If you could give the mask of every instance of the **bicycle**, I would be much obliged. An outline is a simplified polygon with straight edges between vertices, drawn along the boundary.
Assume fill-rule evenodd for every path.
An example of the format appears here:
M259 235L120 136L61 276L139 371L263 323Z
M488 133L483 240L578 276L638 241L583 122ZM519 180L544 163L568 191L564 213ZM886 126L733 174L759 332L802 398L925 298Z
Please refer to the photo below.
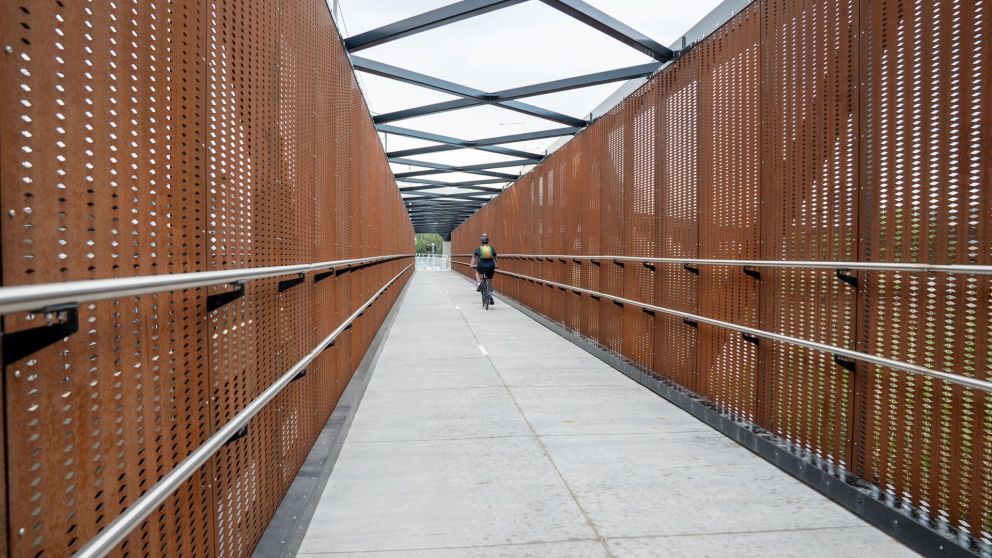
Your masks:
M488 310L490 306L493 302L492 295L493 290L492 287L492 279L487 277L483 276L481 285L482 303L484 309Z

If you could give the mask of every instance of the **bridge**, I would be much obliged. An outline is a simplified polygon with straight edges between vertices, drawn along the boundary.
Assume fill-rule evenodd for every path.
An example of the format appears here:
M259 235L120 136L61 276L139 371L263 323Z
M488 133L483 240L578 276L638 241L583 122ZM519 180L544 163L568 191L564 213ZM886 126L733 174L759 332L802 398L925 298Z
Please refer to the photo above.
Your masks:
M992 556L992 33L989 0L728 0L667 47L612 13L620 4L574 0L459 0L352 35L344 34L338 3L321 0L9 0L0 5L0 145L2 384L0 556L494 556ZM364 50L536 5L638 53L649 61L495 92L385 63ZM535 131L464 139L421 128L422 117L483 108L509 111L549 123ZM445 94L445 100L373 115L361 74ZM499 250L495 305L482 308L470 257L484 232ZM608 84L620 89L587 115L547 108L550 95ZM439 233L451 242L445 254L415 255L414 233ZM478 162L433 157L481 152Z

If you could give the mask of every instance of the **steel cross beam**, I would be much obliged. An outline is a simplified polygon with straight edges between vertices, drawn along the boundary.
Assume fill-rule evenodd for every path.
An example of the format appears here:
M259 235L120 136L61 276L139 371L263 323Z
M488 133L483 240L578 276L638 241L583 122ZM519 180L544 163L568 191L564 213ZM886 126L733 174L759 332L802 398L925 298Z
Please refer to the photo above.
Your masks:
M534 154L521 155L522 152L499 147L499 144L511 143L573 135L581 131L581 128L573 127L539 131L467 141L384 124L376 125L377 131L446 144L387 153L388 158L402 157L408 155L428 153L470 148L517 156L523 158L539 160L542 156ZM503 151L491 151L498 148Z
M459 223L469 217L477 211L473 211L455 215L429 215L411 216L411 221L429 221L433 222L444 221L453 221Z
M410 219L454 219L454 220L466 218L476 212L479 208L472 208L457 212L420 213L414 212L410 214Z
M462 220L475 213L479 208L472 208L460 212L438 213L412 213L409 217L413 220L438 220L442 219L453 220Z
M490 104L525 114L567 125L581 127L587 125L588 121L518 101L512 100L497 101L492 94L486 92L383 63L359 57L353 56L351 60L353 65L356 70L453 95L469 98L478 104Z
M401 181L404 182L420 185L425 185L449 187L463 187L480 185L499 184L505 183L506 181L494 179L489 179L459 182L453 182L455 183L426 179L409 179Z
M456 206L441 208L433 208L428 205L417 207L408 207L409 214L413 216L438 215L456 215L473 212L480 208L484 204L473 204L475 205Z
M462 213L466 211L474 211L487 203L481 200L472 202L459 200L442 201L435 200L429 200L431 201L407 202L407 212L413 215L425 213L435 214L442 213Z
M434 224L443 223L450 223L454 225L458 224L470 217L470 216L476 212L457 215L436 215L438 216L428 215L420 216L411 218L411 221L415 223L430 223Z
M436 218L441 217L456 218L462 216L467 216L476 212L482 206L477 206L475 207L469 207L448 211L410 211L408 215L412 218Z
M418 233L437 233L442 235L446 240L450 239L450 233L465 220L461 219L453 222L435 222L431 221L417 222L413 222L414 231Z
M639 32L601 11L580 0L540 0L545 4L578 20L644 54L662 62L673 60L675 54L672 50L660 44Z
M658 62L651 63L557 80L495 92L491 94L496 104L513 99L559 92L648 76L652 74L662 65ZM375 116L372 120L377 124L390 122L481 105L486 102L470 97L462 98Z
M466 219L476 212L472 211L455 215L423 215L411 216L411 221L431 221L435 222L442 221L451 221L460 222Z
M410 220L416 225L428 225L426 224L435 225L448 225L453 228L471 216L472 215L462 215L458 216L449 216L427 217Z
M503 188L494 188L478 186L457 186L444 184L442 185L425 185L400 188L401 193L425 191L435 190L441 188L455 188L469 190L481 193L492 193L497 194L502 192Z
M436 221L443 220L460 221L472 215L477 210L472 210L466 212L455 214L432 214L412 215L410 220L417 220L424 221L429 220Z
M390 157L395 157L407 155L412 151L419 153L426 153L466 148L471 148L494 153L539 161L543 159L543 155L501 147L497 145L479 145L475 142L467 141L451 137L388 125L379 125L375 128L381 132L445 144L445 145L418 149L434 149L431 151L409 150L386 154Z
M400 180L407 178L440 174L461 172L469 174L499 178L508 182L515 181L519 176L506 173L484 170L460 170L454 169L450 170L434 169L429 170L415 171L395 174L395 179Z
M435 199L461 200L480 201L484 202L491 201L492 193L442 193L420 192L412 196L402 198L404 202ZM488 196L486 197L479 197L481 196Z
M443 215L448 216L455 215L459 215L467 213L471 214L481 207L481 205L470 205L472 206L457 207L438 209L433 209L428 206L417 208L408 208L408 211L411 216L428 216Z
M345 39L344 43L346 48L351 52L375 46L418 33L521 3L526 0L464 0L447 6L427 12L362 33Z
M535 163L528 159L518 159L506 161L501 161L462 166L455 166L439 163L401 158L389 158L390 163L402 164L440 170L479 170L493 168L503 168L530 165Z
M487 172L489 169L513 167L534 164L531 160L524 159L460 166L455 166L401 158L390 158L389 162L393 163L424 167L431 170L405 172L396 174L395 178L400 179L435 174L460 172L500 177L513 177L509 179L514 181L517 177L503 173Z
M467 207L471 207L475 208L483 206L487 200L415 200L403 199L404 203L409 211L415 208L423 210L455 210Z

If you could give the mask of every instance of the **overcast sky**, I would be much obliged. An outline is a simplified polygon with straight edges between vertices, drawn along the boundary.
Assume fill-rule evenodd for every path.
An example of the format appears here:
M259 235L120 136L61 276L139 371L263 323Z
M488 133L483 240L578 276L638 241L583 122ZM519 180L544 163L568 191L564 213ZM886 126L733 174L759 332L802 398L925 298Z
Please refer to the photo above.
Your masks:
M530 1L361 51L354 54L485 91L493 91L650 62L650 58L537 1ZM668 46L718 5L722 0L586 0L590 4ZM400 121L391 124L469 140L562 127L555 123L488 105ZM339 17L343 22L343 34L347 37L455 2L451 0L340 0ZM359 76L373 115L453 99L448 95L367 74ZM527 103L583 118L622 85L618 83L523 99ZM460 165L502 160L506 157L469 149L417 156L421 160ZM389 151L422 146L432 143L389 135L387 141ZM514 148L541 153L556 140L548 139L508 145ZM447 182L481 178L462 174L437 176ZM411 170L408 166L394 165L395 173ZM522 167L499 170L515 175Z

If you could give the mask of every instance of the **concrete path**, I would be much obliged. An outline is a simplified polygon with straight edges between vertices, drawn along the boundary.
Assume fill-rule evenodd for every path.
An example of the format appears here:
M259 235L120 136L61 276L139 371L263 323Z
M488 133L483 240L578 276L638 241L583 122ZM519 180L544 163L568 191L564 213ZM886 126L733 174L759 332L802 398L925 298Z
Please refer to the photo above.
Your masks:
M754 556L913 556L911 552L851 514L504 303L485 313L472 286L453 272L418 271L414 277L388 337L343 448L300 549L300 556L471 557L547 557Z

